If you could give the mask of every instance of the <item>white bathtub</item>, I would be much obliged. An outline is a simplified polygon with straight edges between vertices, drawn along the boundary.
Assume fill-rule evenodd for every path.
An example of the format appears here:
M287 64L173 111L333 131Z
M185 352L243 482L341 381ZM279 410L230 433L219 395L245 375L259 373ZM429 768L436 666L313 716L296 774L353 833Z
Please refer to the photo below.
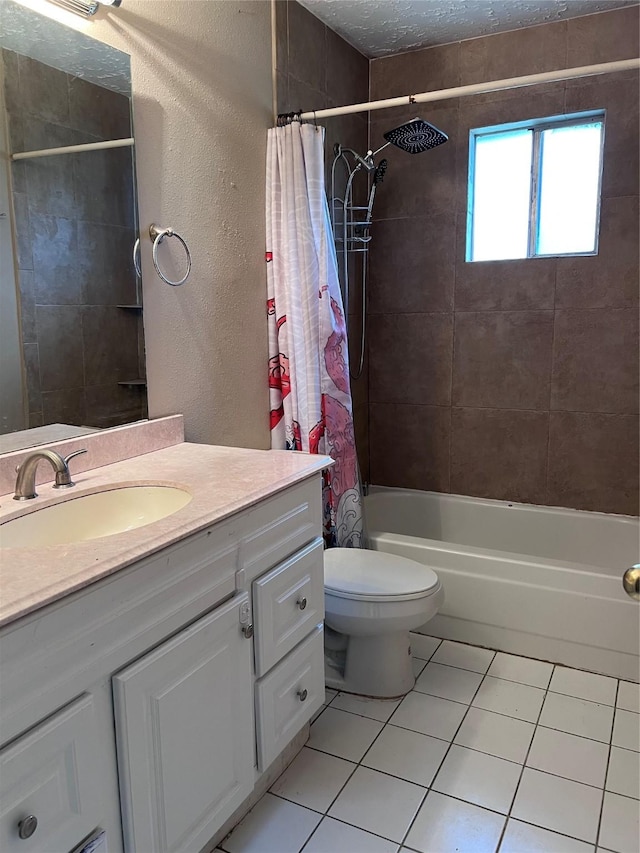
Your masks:
M640 603L626 596L622 586L623 570L639 561L640 526L637 518L481 499L430 492L372 487L365 501L370 548L408 557L436 569L445 588L445 602L440 614L421 629L422 633L546 660L638 682L640 669Z

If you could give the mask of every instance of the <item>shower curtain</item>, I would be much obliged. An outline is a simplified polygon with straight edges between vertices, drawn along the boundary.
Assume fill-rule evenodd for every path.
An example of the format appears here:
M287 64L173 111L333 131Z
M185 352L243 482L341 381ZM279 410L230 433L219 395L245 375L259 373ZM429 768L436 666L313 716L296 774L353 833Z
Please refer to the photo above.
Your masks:
M289 125L270 129L268 133L266 198L270 416L271 448L297 450L332 456L336 464L324 473L324 533L327 544L345 547L361 547L363 535L362 501L354 434L345 319L338 277L336 256L324 187L324 129L295 121Z

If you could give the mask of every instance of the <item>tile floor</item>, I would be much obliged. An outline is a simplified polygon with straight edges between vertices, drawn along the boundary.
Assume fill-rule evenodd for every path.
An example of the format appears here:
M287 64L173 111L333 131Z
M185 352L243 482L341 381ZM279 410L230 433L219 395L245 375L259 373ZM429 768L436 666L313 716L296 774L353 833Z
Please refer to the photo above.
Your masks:
M268 792L217 849L228 853L440 853L593 853L597 851L640 853L640 687L636 684L470 646L421 636L414 645L415 689L401 701L365 700L327 690L326 703L313 722L308 743Z

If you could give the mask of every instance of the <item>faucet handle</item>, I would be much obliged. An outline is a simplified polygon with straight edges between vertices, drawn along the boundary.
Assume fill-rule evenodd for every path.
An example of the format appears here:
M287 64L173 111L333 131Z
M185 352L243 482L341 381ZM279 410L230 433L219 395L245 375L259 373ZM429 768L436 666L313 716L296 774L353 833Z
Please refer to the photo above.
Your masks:
M73 458L77 456L82 454L87 453L87 449L80 449L64 457L64 461L68 466L69 461Z
M75 484L71 479L71 477L68 466L69 461L76 456L86 453L87 449L80 449L63 458L64 466L65 470L56 472L55 484L54 484L53 488L66 488L74 486Z

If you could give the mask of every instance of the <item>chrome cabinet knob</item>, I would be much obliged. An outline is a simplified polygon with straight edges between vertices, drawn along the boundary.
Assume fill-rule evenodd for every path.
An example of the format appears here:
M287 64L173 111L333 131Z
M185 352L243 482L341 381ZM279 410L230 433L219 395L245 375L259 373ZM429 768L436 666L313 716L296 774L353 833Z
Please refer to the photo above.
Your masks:
M254 634L254 627L252 623L250 623L243 626L242 629L243 636L248 639L252 638Z
M18 823L18 834L20 839L27 839L31 837L37 829L38 821L35 815L29 815Z
M297 601L297 605L300 610L304 610L307 606L307 599L308 598L304 597Z
M640 600L640 564L636 564L626 570L623 576L623 587L626 593L631 597Z
M300 701L303 702L305 701L308 695L308 691L306 689L302 689L297 691L297 697L298 695Z

